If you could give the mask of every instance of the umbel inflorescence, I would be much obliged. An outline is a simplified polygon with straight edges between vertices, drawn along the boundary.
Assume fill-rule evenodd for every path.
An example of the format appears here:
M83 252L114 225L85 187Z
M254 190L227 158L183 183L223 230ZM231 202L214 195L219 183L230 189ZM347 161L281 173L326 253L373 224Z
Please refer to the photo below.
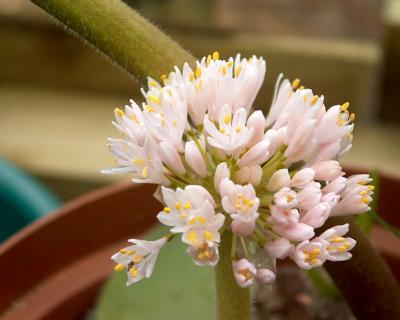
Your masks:
M275 260L290 257L301 268L308 269L320 266L327 260L340 261L350 259L355 240L344 236L348 231L348 225L338 225L316 236L315 229L321 227L330 216L356 214L368 211L373 187L369 185L370 177L364 174L346 177L337 159L351 148L354 114L348 112L349 102L326 109L323 96L314 95L311 89L301 87L298 78L292 82L279 75L271 107L266 118L260 110L252 111L253 103L264 79L267 63L261 58L242 59L239 55L226 61L219 59L219 53L215 52L196 63L195 71L186 63L181 70L177 68L167 76L161 76L162 82L148 78L148 91L142 90L145 100L141 108L132 100L125 110L115 109L115 126L122 135L120 139L109 139L109 147L114 157L115 167L103 171L107 173L129 173L135 183L150 183L160 185L156 196L166 207L156 216L161 223L171 227L169 235L155 241L129 240L132 244L112 256L118 271L127 271L128 285L150 276L160 249L177 234L181 234L181 240L188 245L187 252L196 264L202 266L215 266L219 261L218 247L223 232L232 232L232 259L234 275L239 286L248 287L256 281L265 284L275 281Z

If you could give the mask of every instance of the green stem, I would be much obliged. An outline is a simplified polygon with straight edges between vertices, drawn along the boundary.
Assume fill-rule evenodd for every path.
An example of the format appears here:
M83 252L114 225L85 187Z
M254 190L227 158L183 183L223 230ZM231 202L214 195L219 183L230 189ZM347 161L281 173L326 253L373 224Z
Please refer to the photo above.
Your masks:
M116 0L33 0L31 1L55 17L70 30L84 40L88 42L107 56L115 63L142 82L145 83L148 76L158 79L163 74L169 74L175 65L182 66L185 61L194 66L194 57L164 33L121 1Z
M222 236L220 248L220 259L215 269L216 290L217 314L216 320L251 320L250 292L248 288L244 289L240 288L235 281L233 274L231 257L232 239L232 233L228 231L225 231Z

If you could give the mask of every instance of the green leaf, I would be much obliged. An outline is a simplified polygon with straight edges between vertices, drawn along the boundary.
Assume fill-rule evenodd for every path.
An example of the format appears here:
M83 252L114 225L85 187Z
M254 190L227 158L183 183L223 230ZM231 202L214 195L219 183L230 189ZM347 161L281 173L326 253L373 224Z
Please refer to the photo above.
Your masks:
M186 252L186 246L177 238L168 243L162 250L151 278L143 280L129 287L125 287L126 276L124 272L113 274L106 284L100 296L96 312L96 320L107 320L111 319L126 320L138 319L143 320L164 319L185 320L189 319L193 320L212 319L214 314L213 272L212 268L196 266ZM157 227L144 238L149 239L156 239L166 234L168 230L164 227Z

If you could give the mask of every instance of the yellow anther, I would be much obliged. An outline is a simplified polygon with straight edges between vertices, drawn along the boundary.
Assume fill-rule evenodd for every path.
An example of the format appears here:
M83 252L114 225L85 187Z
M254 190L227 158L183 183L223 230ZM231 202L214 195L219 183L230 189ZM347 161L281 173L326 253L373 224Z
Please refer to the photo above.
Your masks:
M114 110L117 115L121 117L125 115L124 111L119 108L115 108Z
M133 262L135 263L139 263L143 258L144 257L140 255L136 255L135 257L134 255Z
M192 218L188 221L189 226L190 225L194 225L196 223L197 219L196 217Z
M300 79L296 78L296 79L292 81L292 88L295 89L299 86L300 82Z
M368 187L367 185L368 191L373 191L375 188L376 187L372 185L368 185Z
M235 131L239 133L242 129L239 125L235 130Z
M314 105L317 101L319 97L316 95L314 95L311 100L310 103L312 105Z
M316 258L312 259L311 259L310 263L313 265L320 263L320 260Z
M160 104L160 99L157 97L153 95L149 94L147 97L148 100L154 103L159 104Z
M114 268L114 270L119 272L124 270L125 268L125 266L121 264L117 264Z
M174 121L173 119L173 126L176 127L177 127L178 121L176 118Z
M143 168L142 172L142 176L145 178L149 177L148 176L148 170L147 166Z
M220 127L219 132L224 134L225 132L225 131L222 127L221 129Z
M197 78L201 77L202 73L202 71L201 67L197 67L196 72L195 70L195 74Z
M316 255L320 253L322 251L318 248L316 248L312 250L311 253L312 255Z
M219 60L219 53L220 52L216 51L214 52L213 52L212 56L213 60Z
M204 238L208 241L212 241L214 239L213 234L209 231L207 230L203 232Z
M197 242L198 241L197 234L195 231L190 231L188 234L188 241L193 244Z
M339 119L337 122L338 126L341 127L345 125L346 123L346 121L342 119Z
M135 278L137 275L137 269L134 267L132 267L129 271L132 277Z
M364 197L360 199L360 202L366 204L367 204L371 201L370 200L368 197Z
M246 281L252 279L253 275L250 271L249 269L242 269L238 271L239 273L245 277Z
M346 111L350 105L350 103L348 102L344 102L346 103L343 103L340 109L342 111Z
M144 165L145 162L144 159L140 158L133 158L131 161L132 164L141 166Z
M138 122L138 120L135 114L132 114L130 117L131 120L137 122Z
M201 216L197 217L198 222L202 224L205 224L206 222L206 218Z
M351 113L348 120L350 121L348 122L350 122L354 121L356 116L355 115L354 113Z
M211 65L210 64L212 60L211 55L209 55L208 54L207 59L206 61L207 65Z
M303 85L299 87L299 90L304 90L305 89L305 85L304 87Z
M171 212L171 209L168 207L164 207L163 211L168 214L169 213Z
M191 205L189 201L188 201L184 203L184 208L186 209L190 209L191 207Z
M366 190L362 191L359 193L361 196L366 195L369 193L367 192L369 191Z
M239 65L236 69L235 67L234 76L234 77L238 77L242 69L241 65L240 67Z
M121 249L120 252L121 254L132 255L136 253L136 251L132 250L125 249Z
M253 206L254 202L251 200L247 198L243 198L245 199L243 201L246 206L251 207Z
M176 202L175 204L175 208L178 210L181 209L181 203L180 202Z
M152 106L148 105L145 105L145 110L151 113L155 112L155 110Z
M346 246L341 246L337 248L337 251L341 253L347 251L348 247L347 249Z
M331 238L330 241L330 242L335 243L339 243L344 241L345 239L343 237L335 236Z
M227 65L229 68L233 66L233 62L232 61L228 61Z
M195 79L195 77L193 71L191 74L190 72L189 79L192 83Z
M150 81L149 84L151 86L158 86L158 83L155 81Z
M221 70L222 75L226 75L227 71L227 69L225 65L221 67L220 72Z
M226 125L230 124L232 119L232 115L230 114L226 114L223 118L223 120Z
M160 77L163 82L166 83L168 79L167 75L163 74L164 75L160 75L162 76Z

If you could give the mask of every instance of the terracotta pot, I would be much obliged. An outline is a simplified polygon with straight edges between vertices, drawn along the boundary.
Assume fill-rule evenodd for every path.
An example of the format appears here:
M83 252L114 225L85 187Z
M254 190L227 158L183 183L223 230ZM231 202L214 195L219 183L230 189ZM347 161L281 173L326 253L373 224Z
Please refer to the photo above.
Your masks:
M139 236L149 230L156 222L155 215L160 209L159 204L153 198L154 186L144 185L136 186L131 183L124 183L99 190L77 199L58 210L27 227L0 246L0 315L2 320L21 319L76 319L82 316L94 302L100 285L114 267L109 257L125 243L128 238Z
M93 306L102 283L113 269L113 264L108 257L126 243L126 239L139 236L149 230L156 222L155 216L161 207L153 198L154 186L142 185L136 186L131 183L125 183L105 188L82 197L70 203L53 213L27 227L0 246L0 273L1 277L0 302L0 315L1 320L22 319L79 319ZM397 201L396 195L400 187L400 180L386 175L382 175L379 199L379 212L386 219L399 227L400 217L396 213ZM388 232L379 227L375 227L372 233L374 243L387 259L398 279L400 279L400 241Z

